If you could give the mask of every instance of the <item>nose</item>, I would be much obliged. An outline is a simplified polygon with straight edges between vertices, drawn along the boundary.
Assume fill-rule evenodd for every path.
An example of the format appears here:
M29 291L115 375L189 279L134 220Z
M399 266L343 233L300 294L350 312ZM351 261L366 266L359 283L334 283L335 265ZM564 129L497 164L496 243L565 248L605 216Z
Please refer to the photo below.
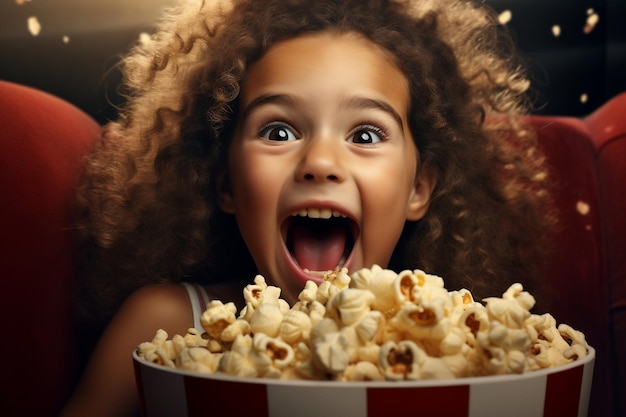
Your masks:
M301 157L296 172L297 181L313 182L320 183L329 181L332 182L342 182L345 178L345 172L344 163L342 159L340 144L331 139L313 138L303 148Z

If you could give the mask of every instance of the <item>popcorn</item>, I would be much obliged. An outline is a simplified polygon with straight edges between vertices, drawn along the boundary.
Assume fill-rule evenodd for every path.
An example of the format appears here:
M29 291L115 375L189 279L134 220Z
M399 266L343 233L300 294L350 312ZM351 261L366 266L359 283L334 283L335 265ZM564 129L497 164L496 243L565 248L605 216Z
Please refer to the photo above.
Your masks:
M235 314L237 309L233 302L224 305L221 301L216 300L210 302L206 311L202 315L200 320L201 324L210 337L215 338L219 338L225 329L236 320Z
M191 371L206 373L212 373L217 372L218 356L212 353L207 349L200 346L196 347L192 347L182 350L175 360L175 366L178 368Z
M235 340L239 335L246 335L252 333L252 328L250 322L242 319L237 319L224 328L220 335L221 340L225 342L231 342Z
M376 265L369 269L362 269L352 275L352 280L350 284L352 288L363 289L369 290L375 297L372 305L372 309L385 313L393 310L397 303L397 290L392 286L397 277L394 271L383 269Z
M259 333L263 333L269 336L274 337L279 334L280 326L284 316L278 304L266 303L259 306L250 317L250 329L253 334Z
M277 378L281 376L283 370L291 364L295 355L292 347L287 343L278 338L274 338L261 333L256 333L253 338L253 349L251 350L253 361L257 367L258 375L270 378Z
M370 311L370 307L375 298L374 294L366 290L346 288L345 290L335 293L328 301L326 309L326 316L332 318L342 325L349 326L360 322Z
M279 328L279 337L286 342L293 345L299 342L305 342L309 340L311 330L313 323L310 317L305 312L297 310L290 310L283 318Z
M37 17L36 16L32 16L27 19L27 25L28 29L32 36L37 36L40 34L42 27Z
M280 289L267 284L260 274L244 290L245 307L237 314L235 304L212 301L200 319L204 332L190 328L185 336L175 335L170 339L166 331L158 330L151 342L140 343L136 353L146 360L165 366L207 373L219 372L241 377L351 381L410 380L453 378L499 374L520 373L568 363L587 355L588 346L582 333L565 324L558 325L551 314L531 314L536 299L519 284L513 284L499 297L489 297L478 303L468 290L447 291L442 278L420 270L396 272L375 266L348 275L347 270L329 271L320 285L308 281L292 308L280 296Z
M208 344L208 339L204 338L202 334L198 330L194 328L189 328L186 335L184 337L184 342L187 347L206 347Z
M420 379L419 365L420 359L423 359L426 355L412 340L405 340L398 343L392 342L386 342L381 348L379 358L379 363L387 380L416 380Z
M341 374L346 369L350 362L349 354L347 350L349 346L349 342L340 332L333 332L325 335L319 338L313 346L314 361L324 374L333 375Z
M366 361L363 361L350 365L346 369L344 373L344 381L381 381L385 380L385 378L378 366L375 365L371 362Z
M219 358L217 371L236 376L247 377L258 377L257 367L250 355L250 351L252 347L252 338L248 335L241 335L234 340L231 350L222 353Z

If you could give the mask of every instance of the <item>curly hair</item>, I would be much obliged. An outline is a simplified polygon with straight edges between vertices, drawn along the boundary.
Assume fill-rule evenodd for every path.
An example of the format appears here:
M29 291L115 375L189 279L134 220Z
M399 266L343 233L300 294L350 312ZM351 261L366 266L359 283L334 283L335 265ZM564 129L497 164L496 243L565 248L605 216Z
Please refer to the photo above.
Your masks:
M167 11L150 39L135 46L122 62L126 103L117 121L109 123L86 163L84 179L78 193L80 210L79 227L84 242L84 300L93 312L107 318L131 291L149 283L188 280L207 283L213 280L248 280L256 270L232 216L222 212L217 204L216 178L225 168L229 144L237 119L240 85L248 70L275 43L307 33L357 33L391 53L410 85L409 123L420 157L420 165L434 170L437 180L429 211L421 221L407 223L388 267L395 269L420 268L444 277L449 288L462 286L482 291L520 279L527 281L538 274L542 235L552 220L545 163L531 131L519 121L529 107L527 92L530 86L514 46L492 10L473 0L179 0L178 5Z

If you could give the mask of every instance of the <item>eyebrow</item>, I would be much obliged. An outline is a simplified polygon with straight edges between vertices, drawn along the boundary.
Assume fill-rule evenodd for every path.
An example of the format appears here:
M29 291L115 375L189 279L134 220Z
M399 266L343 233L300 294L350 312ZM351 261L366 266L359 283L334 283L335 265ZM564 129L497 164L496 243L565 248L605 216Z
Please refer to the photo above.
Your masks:
M401 117L399 113L389 104L384 101L370 98L357 96L352 98L348 100L347 105L348 107L360 109L375 109L380 110L390 115L398 124L401 129L404 130L404 125Z
M245 107L241 112L240 119L245 120L250 113L256 108L262 106L266 104L282 104L291 106L295 105L297 100L292 96L285 94L264 94L255 98L249 103Z
M381 100L357 96L355 97L351 97L345 104L347 108L366 109L375 109L383 111L392 117L398 124L401 129L404 130L404 125L400 114L389 104ZM242 111L240 116L241 120L245 120L250 113L256 108L268 104L281 104L289 106L294 106L298 100L294 97L287 94L264 94L255 98L249 103L245 107Z

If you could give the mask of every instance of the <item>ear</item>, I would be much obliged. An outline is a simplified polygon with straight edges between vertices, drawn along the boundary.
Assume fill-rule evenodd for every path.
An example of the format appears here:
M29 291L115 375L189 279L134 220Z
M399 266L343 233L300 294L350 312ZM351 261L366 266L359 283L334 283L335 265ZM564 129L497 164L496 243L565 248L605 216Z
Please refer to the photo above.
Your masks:
M414 187L408 202L406 219L410 221L417 221L424 217L428 210L430 203L432 193L436 184L436 173L434 168L423 164L420 168L415 180Z
M221 210L227 213L234 214L234 199L232 193L228 174L226 170L221 170L218 175L216 180L217 188L217 195L219 206Z

